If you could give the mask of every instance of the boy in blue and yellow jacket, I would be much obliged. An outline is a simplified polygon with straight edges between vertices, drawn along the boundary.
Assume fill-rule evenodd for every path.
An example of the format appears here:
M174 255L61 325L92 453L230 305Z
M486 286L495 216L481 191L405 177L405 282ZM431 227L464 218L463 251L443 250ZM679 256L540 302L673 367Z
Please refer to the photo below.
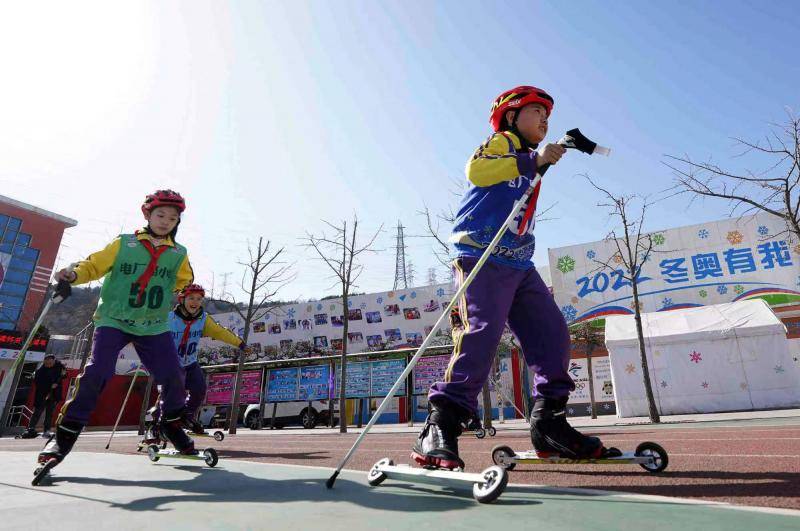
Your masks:
M557 163L566 150L562 145L552 143L539 147L547 132L554 99L544 91L533 86L520 86L501 94L492 105L490 122L495 132L475 152L465 168L469 185L461 203L450 240L458 256L453 265L457 284L462 284L498 231L505 230L503 237L466 291L453 315L454 352L442 381L433 383L429 393L430 413L411 454L423 466L447 468L465 468L458 454L457 438L477 412L477 397L487 379L506 323L520 342L526 361L534 370L534 409L531 419L531 433L534 449L541 455L575 458L594 457L608 454L599 439L582 435L566 422L565 407L574 384L568 372L570 338L567 325L549 290L534 267L534 215L539 186L529 196L525 195L537 174L546 166ZM517 211L510 226L502 227L513 208Z

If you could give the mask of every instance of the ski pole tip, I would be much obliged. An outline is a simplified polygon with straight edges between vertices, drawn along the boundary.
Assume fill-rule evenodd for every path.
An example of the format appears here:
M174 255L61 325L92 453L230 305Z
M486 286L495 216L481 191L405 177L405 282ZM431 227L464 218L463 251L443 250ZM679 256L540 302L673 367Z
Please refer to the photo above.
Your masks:
M326 485L327 489L332 489L335 482L339 474L338 470L333 473L333 475L326 481Z

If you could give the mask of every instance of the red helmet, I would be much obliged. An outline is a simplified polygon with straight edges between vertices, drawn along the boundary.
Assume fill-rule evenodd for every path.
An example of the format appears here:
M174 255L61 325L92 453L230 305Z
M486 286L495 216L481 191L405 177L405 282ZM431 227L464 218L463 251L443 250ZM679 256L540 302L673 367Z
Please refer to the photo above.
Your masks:
M156 192L147 195L141 208L144 215L156 208L164 206L170 206L176 208L181 214L185 209L185 199L178 193L169 189L165 190L157 190Z
M184 303L185 297L192 293L199 293L203 297L205 297L205 293L204 289L201 285L197 284L190 284L186 286L179 292L178 299L180 303Z
M490 122L495 132L500 131L503 118L508 110L520 109L527 105L534 103L538 103L544 106L549 117L554 104L553 98L541 89L531 86L519 86L504 92L495 99L492 105L490 118Z

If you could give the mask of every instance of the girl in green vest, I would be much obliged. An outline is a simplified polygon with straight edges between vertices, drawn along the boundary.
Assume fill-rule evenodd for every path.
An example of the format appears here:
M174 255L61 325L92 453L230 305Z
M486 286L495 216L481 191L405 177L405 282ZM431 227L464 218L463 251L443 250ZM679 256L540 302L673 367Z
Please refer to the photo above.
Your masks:
M57 273L56 280L65 280L75 285L103 278L99 303L94 316L95 327L91 359L77 380L72 398L65 403L60 412L56 432L39 455L40 464L55 458L58 463L68 454L89 418L106 383L114 374L119 351L129 343L133 344L140 359L162 390L164 409L160 430L184 454L195 454L194 444L181 426L185 399L184 377L168 320L173 294L192 282L193 276L186 249L174 240L185 202L181 195L170 190L159 190L147 196L141 208L147 223L145 228L133 234L122 234L107 246L76 265L72 271L64 269Z

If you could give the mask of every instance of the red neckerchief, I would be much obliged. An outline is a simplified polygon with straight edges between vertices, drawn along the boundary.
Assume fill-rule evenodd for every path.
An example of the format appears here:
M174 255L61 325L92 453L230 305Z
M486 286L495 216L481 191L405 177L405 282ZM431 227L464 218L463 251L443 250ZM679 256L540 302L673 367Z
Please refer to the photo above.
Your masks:
M141 301L143 297L150 280L156 271L158 261L160 257L170 246L164 245L161 246L156 250L149 239L140 240L140 242L150 254L151 259L146 269L136 282L139 286L139 291L137 295L137 303Z
M519 224L518 232L518 236L522 236L526 230L527 222L533 218L541 187L541 179L534 188L533 195ZM508 135L506 131L502 131L501 134L506 137L514 149L515 153L517 152L512 140Z

